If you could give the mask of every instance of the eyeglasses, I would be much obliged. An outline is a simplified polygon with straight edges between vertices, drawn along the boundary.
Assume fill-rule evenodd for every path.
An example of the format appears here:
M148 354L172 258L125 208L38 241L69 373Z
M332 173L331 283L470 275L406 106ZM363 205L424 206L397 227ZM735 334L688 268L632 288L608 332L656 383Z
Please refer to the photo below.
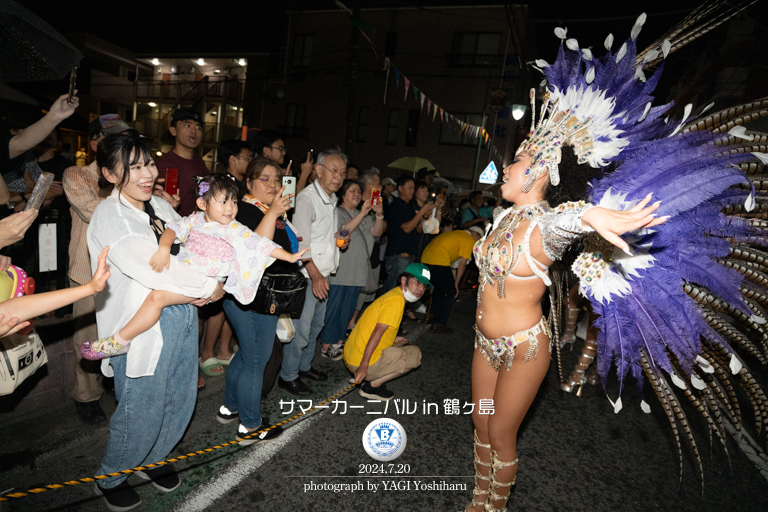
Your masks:
M336 170L328 168L323 164L317 164L323 167L327 170L335 177L340 177L344 178L346 175L347 169Z
M413 281L411 282L415 282L417 288L419 289L426 290L426 289L428 285L414 278L412 278Z
M260 181L266 186L270 183L277 185L281 183L281 177L259 177L261 178L256 178Z
M286 153L286 147L284 146L275 147L273 146L268 146L272 149L278 150L282 153Z
M250 155L245 156L241 155L237 155L236 158L240 159L242 158L246 160L248 162L249 162L254 158Z

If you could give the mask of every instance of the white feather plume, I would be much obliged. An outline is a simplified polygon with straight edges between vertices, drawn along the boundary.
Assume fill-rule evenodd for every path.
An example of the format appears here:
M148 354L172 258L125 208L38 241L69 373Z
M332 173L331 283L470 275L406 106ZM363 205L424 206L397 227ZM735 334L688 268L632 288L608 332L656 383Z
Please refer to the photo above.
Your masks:
M585 48L583 49L582 50L582 55L584 60L591 61L593 60L593 56L591 51L589 48Z
M768 165L768 155L764 154L765 153L752 152L752 155L758 158L763 164Z
M591 84L594 80L596 72L596 69L593 65L587 72L585 76L585 79L587 84Z
M604 46L606 50L610 51L614 41L614 37L613 34L609 34L606 38L604 42Z
M737 356L733 353L731 353L731 357L729 365L733 375L739 374L743 367L742 363L741 362Z
M736 126L727 132L728 134L738 138L751 141L754 140L754 136L746 134L746 127L742 126Z
M670 52L671 48L671 44L669 40L667 39L666 38L662 44L662 50L664 58L665 59L666 59Z
M546 60L542 59L538 59L534 61L536 62L535 63L538 67L543 68L549 67L550 65Z
M578 41L574 38L570 38L566 40L566 45L569 49L573 51L577 51L579 50Z
M567 28L557 27L554 30L555 35L561 40L565 40L567 36Z
M616 63L619 63L626 54L627 52L627 47L626 43L623 43L617 55L616 56Z
M654 60L658 58L659 53L658 51L654 49L655 50L651 50L647 53L643 59L643 64L647 63Z
M650 108L651 108L652 102L648 102L644 110L643 115L639 118L637 122L639 123L645 120L646 117L649 112Z
M646 82L646 77L644 71L643 71L641 66L637 66L635 69L635 79L639 80L643 82Z

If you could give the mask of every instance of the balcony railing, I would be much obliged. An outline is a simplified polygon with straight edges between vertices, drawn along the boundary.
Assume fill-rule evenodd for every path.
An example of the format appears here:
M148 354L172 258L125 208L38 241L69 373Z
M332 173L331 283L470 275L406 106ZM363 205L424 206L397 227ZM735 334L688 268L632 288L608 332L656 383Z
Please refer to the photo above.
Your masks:
M229 77L212 77L206 76L202 80L192 81L140 80L137 84L136 94L137 98L179 100L192 101L202 99L204 95L208 97L219 98L225 97L235 102L241 102L244 95L245 80L233 79Z

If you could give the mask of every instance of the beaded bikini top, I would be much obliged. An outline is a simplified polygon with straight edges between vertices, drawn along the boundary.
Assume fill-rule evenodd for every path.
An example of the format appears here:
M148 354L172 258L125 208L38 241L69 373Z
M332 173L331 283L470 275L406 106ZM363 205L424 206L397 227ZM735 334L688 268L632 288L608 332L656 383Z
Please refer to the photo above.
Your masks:
M534 266L536 262L530 255L529 240L531 229L527 232L524 240L514 248L512 244L513 233L522 221L531 221L531 228L535 219L550 211L547 201L542 201L533 204L511 207L499 215L493 227L486 230L486 235L475 243L473 250L473 255L480 271L478 302L479 304L486 284L492 285L496 282L499 298L505 298L505 281L518 264L522 255L533 260L527 262L537 276L543 272ZM494 237L483 255L482 248L489 230L495 228Z

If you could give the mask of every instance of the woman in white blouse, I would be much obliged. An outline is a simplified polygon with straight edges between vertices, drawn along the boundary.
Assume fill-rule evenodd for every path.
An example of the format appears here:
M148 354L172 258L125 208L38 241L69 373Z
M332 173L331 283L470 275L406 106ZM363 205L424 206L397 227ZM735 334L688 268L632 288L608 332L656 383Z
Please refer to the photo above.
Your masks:
M151 194L157 171L149 148L134 131L131 135L110 135L99 144L97 158L101 168L100 186L114 185L113 193L95 209L87 233L88 244L93 270L103 247L110 246L108 263L112 276L104 291L95 297L99 337L109 336L132 317L152 289L160 289L200 299L191 304L199 306L223 297L223 285L172 258L170 269L158 274L149 265L150 257L158 250L158 240L166 223L180 217L167 202ZM189 304L165 308L159 321L153 328L134 339L128 355L103 360L102 372L109 377L114 372L117 409L111 418L108 445L97 474L107 474L164 460L180 439L192 415L196 398L198 325L196 309ZM127 484L127 474L99 481L96 485L96 493L102 496L112 509L129 510L141 502L139 495ZM180 483L174 470L166 465L159 468L137 473L165 492L175 489Z

